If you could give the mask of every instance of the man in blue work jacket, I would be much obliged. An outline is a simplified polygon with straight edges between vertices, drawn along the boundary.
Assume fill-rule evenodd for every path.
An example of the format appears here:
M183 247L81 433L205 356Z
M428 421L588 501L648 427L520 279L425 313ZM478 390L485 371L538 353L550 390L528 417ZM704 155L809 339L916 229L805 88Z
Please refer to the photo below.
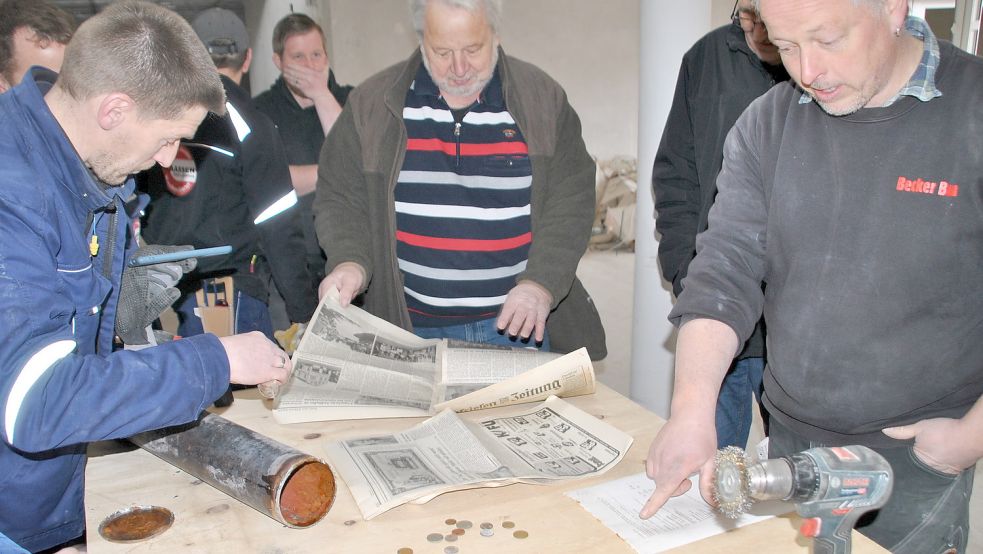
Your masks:
M74 541L84 532L83 489L86 443L192 421L234 382L248 384L287 379L291 363L282 351L259 333L220 338L205 334L139 350L119 349L113 337L122 334L117 321L147 320L147 311L169 287L123 268L133 241L121 203L134 189L129 174L160 164L170 165L181 138L190 138L208 111L224 113L224 88L204 47L186 21L164 8L141 2L115 3L81 25L66 50L61 75L35 66L21 84L0 97L0 273L0 416L0 531L28 550L44 550ZM142 317L126 317L135 309Z

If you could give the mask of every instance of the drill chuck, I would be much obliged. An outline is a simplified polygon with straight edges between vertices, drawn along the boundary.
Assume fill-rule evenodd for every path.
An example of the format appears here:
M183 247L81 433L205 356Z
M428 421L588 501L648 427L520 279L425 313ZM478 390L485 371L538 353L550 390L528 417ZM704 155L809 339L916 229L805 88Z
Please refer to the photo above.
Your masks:
M814 552L833 553L848 553L850 549L849 534L855 522L863 513L883 506L890 496L893 483L893 473L890 466L882 456L864 446L818 447L780 458L750 464L741 448L729 447L717 452L714 480L714 495L721 512L731 518L737 518L748 509L755 500L781 500L794 502L800 515L811 523L802 531L815 538Z

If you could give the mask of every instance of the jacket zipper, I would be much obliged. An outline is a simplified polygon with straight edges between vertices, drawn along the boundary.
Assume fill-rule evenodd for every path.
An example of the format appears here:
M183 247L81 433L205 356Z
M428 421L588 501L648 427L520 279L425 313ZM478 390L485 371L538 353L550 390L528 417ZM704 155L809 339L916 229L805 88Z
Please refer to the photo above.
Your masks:
M108 240L106 246L108 250L104 253L103 264L103 275L112 282L111 276L114 254L116 237L118 224L118 211L115 200L105 207L106 212L110 213L110 222Z
M456 142L456 167L460 168L461 156L461 122L455 122L454 134Z

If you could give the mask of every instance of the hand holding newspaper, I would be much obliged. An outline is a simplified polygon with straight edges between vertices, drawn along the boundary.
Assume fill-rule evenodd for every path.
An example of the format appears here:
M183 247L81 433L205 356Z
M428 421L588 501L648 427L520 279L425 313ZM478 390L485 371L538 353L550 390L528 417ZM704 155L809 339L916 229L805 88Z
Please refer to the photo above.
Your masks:
M633 440L630 436L556 397L549 397L546 401L531 407L515 408L506 415L465 418L448 409L410 429L394 434L347 440L328 444L327 453L332 466L348 486L364 518L369 519L406 502L424 503L443 493L462 489L520 483L542 484L600 475L615 466L626 454Z
M323 298L293 356L293 373L274 402L273 415L279 423L350 419L428 416L445 409L461 412L543 400L551 395L566 397L593 393L595 388L593 367L586 350L582 348L564 356L522 348L513 348L443 339L423 339L353 306L342 308L331 293Z

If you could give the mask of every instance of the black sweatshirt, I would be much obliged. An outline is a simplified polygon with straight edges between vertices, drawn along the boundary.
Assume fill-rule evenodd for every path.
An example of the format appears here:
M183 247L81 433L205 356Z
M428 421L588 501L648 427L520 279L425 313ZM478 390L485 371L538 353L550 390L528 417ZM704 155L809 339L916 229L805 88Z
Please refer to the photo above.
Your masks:
M801 90L777 86L750 106L727 138L716 203L709 214L709 229L700 235L683 291L670 316L677 324L698 317L724 321L744 340L763 311L768 322L768 368L764 376L765 403L772 417L809 439L830 444L899 445L879 430L935 417L961 418L983 394L983 152L978 145L983 132L983 61L940 40L941 60L935 81L943 96L924 102L906 95L888 107L862 109L849 116L831 117L815 103L799 104Z

